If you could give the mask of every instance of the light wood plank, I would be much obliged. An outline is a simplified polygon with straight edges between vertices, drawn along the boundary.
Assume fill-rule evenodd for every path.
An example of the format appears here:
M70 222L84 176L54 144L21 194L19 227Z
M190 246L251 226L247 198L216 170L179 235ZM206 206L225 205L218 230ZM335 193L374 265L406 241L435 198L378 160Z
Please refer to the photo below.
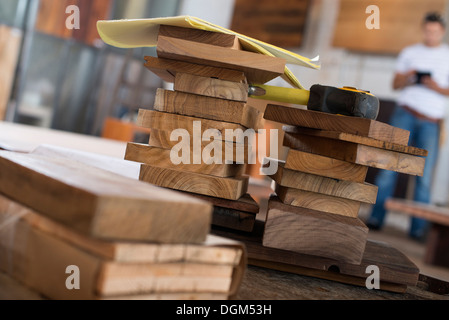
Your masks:
M397 144L408 145L410 132L381 122L369 119L332 114L278 105L269 104L265 110L264 119L279 122L284 124L331 131L343 132L368 137L379 140Z
M32 154L22 154L0 151L0 164L3 169L0 173L0 192L59 222L70 226L79 231L99 238L154 241L169 243L174 242L200 243L204 241L209 231L212 207L209 203L143 183L139 181L86 165L78 161L65 158L55 158ZM166 221L174 222L168 225Z
M171 131L179 129L185 129L189 133L190 137L194 137L198 136L198 139L202 140L203 135L206 130L211 129L216 136L215 139L226 141L243 143L249 140L242 135L245 134L246 128L238 124L193 117L186 116L162 112L150 110L140 109L138 114L137 125L147 128L160 130ZM255 137L255 131L248 133L246 136L251 138L249 142L250 144Z
M348 133L342 132L330 131L315 129L301 127L289 126L283 126L283 131L290 133L307 134L305 135L315 136L332 139L356 143L377 148L413 155L418 156L427 156L428 152L427 150L405 145L393 143L388 142L367 137L360 136Z
M378 186L367 183L360 183L349 181L334 179L292 170L285 168L285 161L280 161L276 159L269 159L269 162L262 167L263 172L268 167L276 165L278 169L275 174L269 175L277 184L286 187L337 197L358 201L365 203L372 204L376 204Z
M316 154L357 164L375 168L399 172L406 174L422 176L424 170L425 158L397 152L372 147L355 143L331 139L320 137L286 132L284 136L284 146L305 152Z
M128 143L124 158L127 160L143 163L162 168L174 169L182 171L186 171L199 173L221 177L229 177L241 175L245 173L245 164L214 164L216 163L207 164L202 156L198 165L194 163L193 155L191 155L189 163L174 164L170 159L171 150L159 148L142 144L132 143Z
M206 195L221 198L232 200L237 200L245 194L247 193L248 185L248 176L244 176L228 178L217 177L203 174L179 171L177 170L154 167L149 165L143 164L141 168L140 179L147 182L159 186L184 191Z
M195 94L210 97L234 101L247 102L248 98L248 84L234 82L205 77L198 76L185 73L177 73L175 77L174 90L176 91Z
M366 178L368 167L340 160L304 152L292 149L291 148L288 152L285 165L285 168L293 170L341 180L363 183Z
M235 123L255 130L264 129L263 113L256 108L244 103L219 99L192 94L161 89L157 89L154 106L154 110L158 111L214 120Z
M408 214L416 217L425 219L442 225L449 226L449 208L437 206L433 204L427 204L415 201L403 199L397 199L393 198L391 199L387 199L385 203L385 209L397 212Z
M170 38L162 36L158 36L157 51L158 57L162 58L178 60L206 65L243 71L249 83L265 83L283 74L285 69L285 59L273 57L246 51L235 50L227 48L222 48L207 44L197 43L181 39Z
M275 190L276 194L283 203L288 205L310 209L333 214L356 218L359 212L361 203L357 201L331 196L297 189L285 187L276 184Z
M173 38L182 39L190 41L208 44L221 47L234 49L238 50L241 49L240 43L238 37L235 35L216 32L207 31L198 29L179 27L166 25L162 25L159 27L159 31L158 35Z
M263 238L263 246L301 253L311 255L330 258L338 261L356 264L360 264L362 260L367 238L368 228L364 225L362 221L356 218L345 217L340 215L330 214L303 208L285 205L277 198L271 197L269 201L269 205Z
M198 64L183 61L145 56L145 62L144 66L163 80L170 83L174 82L177 73L188 73L194 75L207 77L211 77L223 80L237 82L246 82L245 74L241 71Z

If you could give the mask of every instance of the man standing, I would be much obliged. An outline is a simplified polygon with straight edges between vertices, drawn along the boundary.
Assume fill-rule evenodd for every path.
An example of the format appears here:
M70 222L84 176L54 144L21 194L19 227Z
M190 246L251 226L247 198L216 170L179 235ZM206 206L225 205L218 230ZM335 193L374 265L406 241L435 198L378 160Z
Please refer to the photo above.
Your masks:
M445 115L449 93L449 46L442 43L445 31L445 23L439 14L431 13L425 16L422 26L423 32L423 42L407 47L399 54L393 84L393 89L401 91L397 101L397 106L390 121L391 125L410 131L410 141L413 146L428 150L423 176L417 178L414 193L414 200L428 204L431 200L431 187L434 168L438 157L440 123ZM367 226L371 229L380 229L383 225L386 212L384 205L385 200L393 194L396 185L397 173L392 171L382 170L376 179L376 184L378 188L378 196L377 201L367 222ZM423 240L426 235L428 224L426 220L412 217L409 234L412 238Z

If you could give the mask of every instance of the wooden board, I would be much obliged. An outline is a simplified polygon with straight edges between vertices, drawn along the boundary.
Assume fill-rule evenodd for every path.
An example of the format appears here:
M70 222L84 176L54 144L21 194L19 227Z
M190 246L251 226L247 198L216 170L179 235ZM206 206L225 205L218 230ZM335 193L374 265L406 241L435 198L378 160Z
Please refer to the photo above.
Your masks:
M11 95L11 91L13 87L16 68L20 50L20 45L22 37L22 32L18 29L14 29L4 25L0 25L0 70L2 70L0 73L0 120L4 120L6 115L7 107Z
M212 77L223 80L237 82L246 82L245 74L241 71L198 64L190 63L178 60L158 58L149 56L144 56L145 62L144 66L165 81L170 83L174 82L176 74L180 72L183 73L187 73L199 76Z
M242 125L246 128L250 128L255 130L264 129L263 113L256 108L244 103L240 102L224 100L211 97L207 97L188 93L172 91L157 88L154 109L157 111L172 113L188 116L213 120L229 122Z
M285 69L285 59L273 57L246 51L235 50L221 47L184 40L159 36L157 46L157 55L161 58L171 59L229 69L238 70L244 72L249 83L265 83L283 74Z
M442 225L449 226L449 208L437 206L433 204L427 204L415 201L403 199L392 198L385 201L385 209L388 210L405 213L416 217L425 219Z
M141 168L140 180L159 186L194 193L232 200L237 200L245 194L247 193L248 183L248 176L244 176L228 178L218 177L202 174L163 168L154 167L149 165L143 164Z
M408 145L410 132L378 121L362 118L338 115L315 111L307 110L291 107L269 104L265 111L264 118L268 120L279 122L285 124L304 127L332 131L343 132L366 137L397 144Z
M355 143L321 137L292 133L286 132L284 136L284 146L305 152L316 154L357 164L375 168L399 172L406 174L422 176L424 170L425 158L397 152L372 147Z
M248 99L248 84L205 77L196 76L186 73L181 73L177 72L175 79L174 90L177 91L196 94L203 96L227 100L246 102Z
M245 173L245 164L216 164L214 163L208 164L204 162L203 157L201 157L201 163L197 164L193 163L193 156L190 157L190 162L185 164L182 163L178 164L174 164L170 159L170 150L150 146L142 144L132 143L128 143L124 159L141 163L149 164L156 167L180 170L181 171L195 172L220 177L229 177L241 175Z
M192 194L192 196L211 203L216 207L228 208L244 212L252 213L257 214L260 210L259 204L255 201L251 195L247 193L240 198L236 200L228 200L220 198L207 196L198 194Z
M276 162L278 169L275 174L269 176L279 185L286 187L298 189L305 191L313 192L336 197L358 201L370 204L376 204L378 186L367 183L360 183L349 181L334 179L306 173L285 168L285 162L274 159L270 159L268 163L262 167L262 172L267 167L271 167L273 166L272 162Z
M357 201L322 194L313 192L305 191L298 189L290 188L276 185L275 190L276 194L283 203L289 205L313 210L355 218L357 219L361 203Z
M247 250L249 265L259 265L264 267L283 271L346 283L365 287L365 282L367 278L366 268L370 265L375 265L379 267L380 275L380 286L382 290L389 290L395 292L405 292L407 286L416 286L419 275L419 270L415 264L401 252L386 243L371 240L367 240L362 260L360 264L353 264L340 261L333 259L273 248L266 247L262 245L262 238L264 233L265 223L257 219L252 233L240 233L222 229L212 229L212 233L218 235L243 242Z
M320 137L344 141L351 142L364 145L387 150L408 154L418 156L427 156L428 152L427 150L405 145L393 143L375 139L342 132L321 130L301 127L289 126L283 126L283 131L290 133L295 133L300 134Z
M140 109L138 114L137 125L147 128L169 131L180 129L184 129L189 133L190 137L198 135L200 140L203 136L204 132L209 129L216 129L212 131L217 134L216 139L233 142L239 139L232 133L239 132L245 133L246 128L240 125L233 123L186 116L168 113L150 110ZM252 137L256 137L254 133ZM196 130L195 123L198 129Z
M107 238L148 241L197 243L204 241L209 231L212 207L208 203L128 178L84 164L75 160L1 151L0 156L0 192L48 216L81 232L100 238Z
M253 145L246 142L244 144L227 141L217 140L213 142L213 146L211 141L201 141L201 153L206 148L213 148L211 147L221 148L222 155L229 154L229 159L231 159L231 155L234 162L239 163L250 163L255 155L253 149ZM179 138L178 140L171 141L171 132L163 130L153 129L151 131L149 142L149 146L154 147L170 150L177 145L183 141ZM191 153L195 152L194 142L194 138L192 136L190 139L190 151Z
M368 167L319 155L304 152L292 149L289 149L286 160L285 168L293 170L341 180L363 183L365 180L367 173Z
M339 5L339 13L334 27L333 46L366 53L389 54L396 55L405 47L422 41L422 32L421 23L424 17L427 12L440 12L444 14L447 4L445 0L430 0L426 1L414 0L398 0L385 2L380 0L342 0ZM373 12L366 13L367 8L371 5L376 5L379 9L379 29L368 29L365 22L372 23L371 17Z
M317 256L330 258L335 260L353 264L360 264L362 260L368 233L368 229L360 219L333 214L329 214L322 212L283 204L277 197L272 196L269 200L266 220L263 238L263 246Z
M208 44L221 47L234 49L238 50L241 49L240 43L238 37L235 35L201 30L197 29L193 29L166 25L162 25L159 27L159 31L158 35L173 38L182 39L190 41Z
M193 292L201 293L216 292L234 295L242 278L245 259L242 245L224 240L220 249L220 239L215 237L216 244L209 247L218 250L211 255L206 251L202 257L201 250L196 250L202 245L194 245L190 255L177 250L173 251L163 245L151 244L154 258L156 251L163 250L155 255L160 257L167 262L152 263L141 261L137 263L122 263L104 259L73 244L74 242L89 243L94 247L98 245L88 237L75 233L75 239L63 234L65 227L48 220L41 221L39 214L25 209L27 216L23 216L23 207L13 202L6 200L7 212L0 212L0 220L4 228L0 238L0 269L7 272L15 278L51 299L95 299L109 297L116 297L120 294L134 296L139 294ZM65 273L67 266L76 264L80 271L80 290L68 290L65 285L69 274ZM226 256L231 248L240 252L240 258L234 255L235 260L223 264L219 254L221 248ZM146 245L141 243L128 243L127 253L136 256L132 249L135 245L140 254L145 253L138 247ZM114 243L102 242L105 247L112 247ZM176 260L165 259L164 253L173 259L178 255ZM4 206L6 198L2 198L2 206ZM8 208L12 202L15 209ZM184 244L184 250L190 247ZM151 250L147 256L150 258Z

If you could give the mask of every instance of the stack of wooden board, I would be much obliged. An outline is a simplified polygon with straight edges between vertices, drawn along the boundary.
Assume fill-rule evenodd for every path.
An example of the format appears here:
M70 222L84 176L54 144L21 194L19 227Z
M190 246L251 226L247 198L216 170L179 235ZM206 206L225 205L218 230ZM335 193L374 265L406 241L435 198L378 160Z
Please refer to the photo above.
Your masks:
M241 243L209 235L212 207L210 203L88 165L78 160L39 153L22 154L1 150L0 160L0 269L50 299L227 299L236 293L241 281L246 261L245 249Z
M158 89L153 110L140 109L137 124L151 130L149 145L129 143L126 152L125 159L142 163L140 179L153 184L195 194L212 203L215 207L213 223L221 226L250 231L255 220L255 215L258 211L258 205L247 192L249 178L245 173L245 167L251 159L252 143L258 130L263 126L263 114L248 104L248 82L263 83L283 74L286 60L241 50L238 38L234 35L162 25L159 30L157 48L158 58L146 57L145 66L164 80L170 82L174 82L174 91Z

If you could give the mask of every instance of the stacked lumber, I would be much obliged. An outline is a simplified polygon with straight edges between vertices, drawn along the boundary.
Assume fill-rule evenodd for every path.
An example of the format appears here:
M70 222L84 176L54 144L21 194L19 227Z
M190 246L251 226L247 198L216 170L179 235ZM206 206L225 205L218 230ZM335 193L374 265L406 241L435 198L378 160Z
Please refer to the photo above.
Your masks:
M244 231L251 231L259 207L248 193L248 184L249 176L245 174L246 165L250 162L255 135L263 126L263 113L248 104L248 83L264 83L283 74L286 60L242 50L237 36L228 34L192 29L161 25L159 30L157 46L157 57L145 57L145 67L167 82L174 83L173 90L158 89L153 110L139 109L137 124L151 130L149 144L128 143L125 159L142 163L140 174L140 180L159 186L193 194L212 203L214 207L212 224Z
M94 167L67 156L56 156L54 152L47 154L42 149L35 153L23 154L4 151L0 152L0 255L0 270L8 274L49 299L228 299L236 293L241 282L246 260L245 248L239 242L209 235L212 207L210 203L174 191L161 188L121 175Z

